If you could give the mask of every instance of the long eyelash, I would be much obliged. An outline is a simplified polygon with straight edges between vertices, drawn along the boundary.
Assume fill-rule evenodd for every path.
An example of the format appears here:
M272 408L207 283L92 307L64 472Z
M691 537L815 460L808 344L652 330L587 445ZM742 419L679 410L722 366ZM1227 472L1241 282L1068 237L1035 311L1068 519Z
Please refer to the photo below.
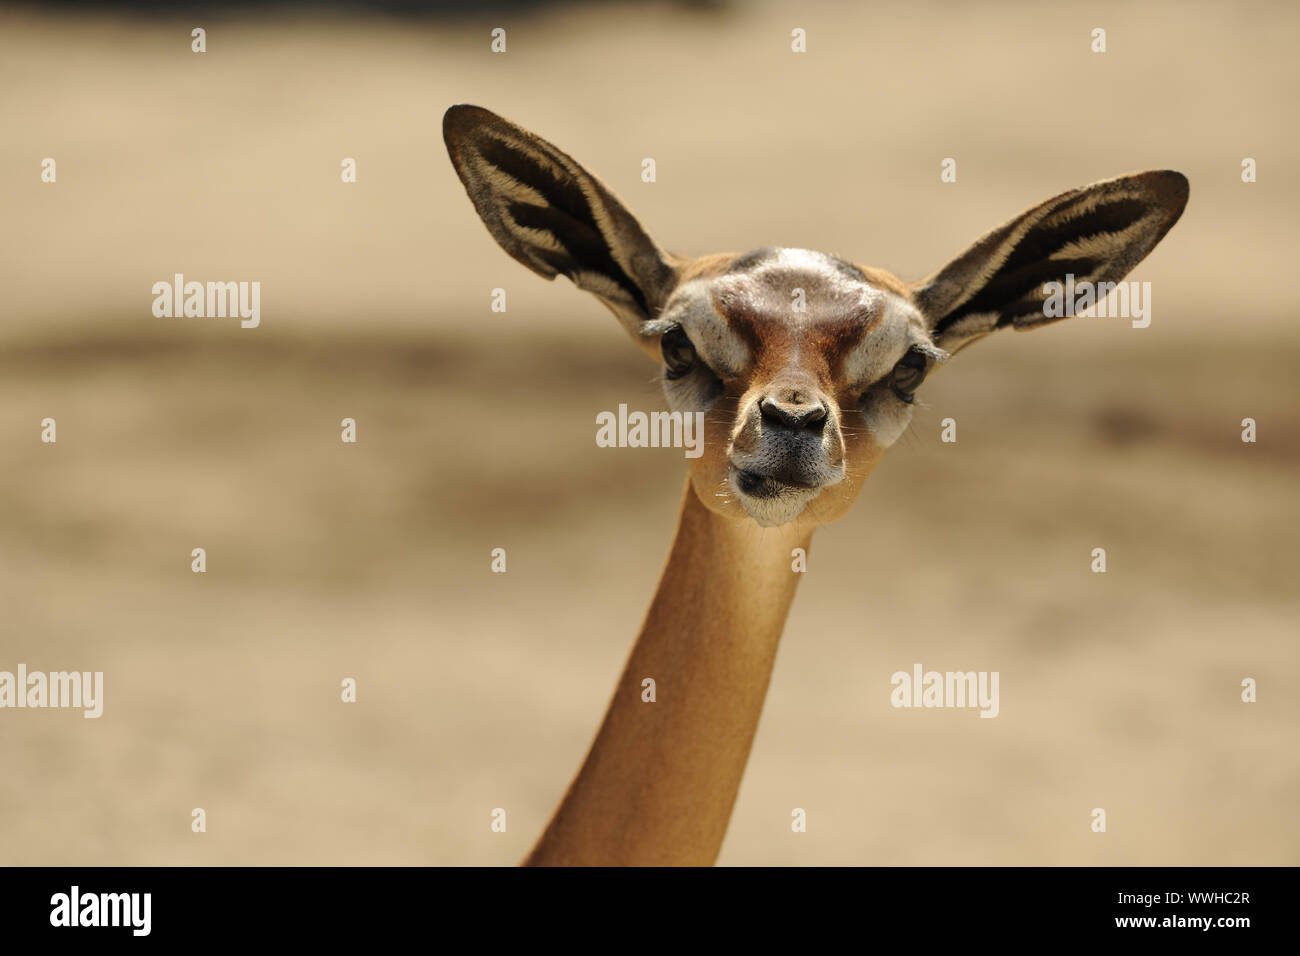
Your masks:
M912 351L918 352L936 362L943 362L951 357L950 353L929 343L918 343L912 346Z
M672 319L661 318L642 322L638 330L640 334L646 337L660 336L676 328L681 328L680 323Z

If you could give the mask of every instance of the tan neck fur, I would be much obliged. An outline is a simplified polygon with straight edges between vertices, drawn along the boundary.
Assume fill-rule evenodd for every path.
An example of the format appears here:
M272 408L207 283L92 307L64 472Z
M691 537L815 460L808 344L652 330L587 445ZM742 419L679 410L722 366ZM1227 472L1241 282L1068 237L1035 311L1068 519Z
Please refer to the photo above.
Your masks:
M688 482L668 563L601 728L573 784L526 863L532 865L712 864L718 855L754 737L784 624L801 575L792 570L792 548L808 548L812 528L760 528L749 522L730 520L706 509ZM655 679L657 701L642 701L642 680Z

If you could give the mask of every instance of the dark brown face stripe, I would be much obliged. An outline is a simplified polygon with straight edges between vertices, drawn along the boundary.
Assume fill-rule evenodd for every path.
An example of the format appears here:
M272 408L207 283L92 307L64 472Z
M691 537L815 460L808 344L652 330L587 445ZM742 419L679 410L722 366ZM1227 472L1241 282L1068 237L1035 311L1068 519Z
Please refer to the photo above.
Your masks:
M880 320L882 313L868 308L873 292L860 269L828 255L802 250L760 249L736 258L722 275L712 303L733 333L743 341L758 365L772 369L795 360L824 379L827 386L842 376L844 360ZM793 311L795 289L804 290L806 312Z

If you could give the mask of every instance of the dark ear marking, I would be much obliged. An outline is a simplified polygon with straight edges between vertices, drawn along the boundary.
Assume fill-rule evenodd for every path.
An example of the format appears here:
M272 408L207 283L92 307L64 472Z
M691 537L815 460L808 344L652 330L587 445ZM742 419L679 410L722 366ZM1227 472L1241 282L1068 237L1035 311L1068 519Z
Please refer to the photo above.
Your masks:
M981 237L966 252L913 289L917 305L926 316L936 342L951 352L970 340L1008 326L1023 330L1058 320L1043 313L1044 285L1073 273L1076 282L1117 282L1142 260L1178 220L1186 203L1189 188L1185 177L1175 171L1152 171L1097 183L1051 198Z
M504 250L519 262L548 279L560 274L606 301L630 328L655 314L675 283L675 267L612 193L578 163L550 143L488 111L475 106L453 106L444 116L444 138L453 164L483 222Z

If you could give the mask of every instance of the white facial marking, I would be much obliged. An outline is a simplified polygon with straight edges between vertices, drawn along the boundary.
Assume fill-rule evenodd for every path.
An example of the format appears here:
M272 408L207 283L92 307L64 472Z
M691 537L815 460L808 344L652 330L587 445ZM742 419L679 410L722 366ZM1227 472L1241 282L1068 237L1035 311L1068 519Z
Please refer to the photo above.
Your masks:
M880 305L881 315L863 341L846 357L844 372L847 381L865 384L877 381L887 375L915 341L927 341L922 316L914 307L895 294L886 292L881 295Z
M809 503L821 493L821 489L806 489L791 487L782 490L778 496L758 498L744 494L737 485L736 475L734 471L728 475L729 489L745 511L756 523L763 527L777 527L795 520L803 511Z
M753 359L747 346L728 326L724 318L717 312L713 297L714 289L710 280L702 279L687 283L677 290L661 318L679 323L706 363L720 375L729 378L740 378Z
M914 407L891 396L881 395L873 401L868 402L862 410L873 439L883 448L889 448L899 439L910 423Z

